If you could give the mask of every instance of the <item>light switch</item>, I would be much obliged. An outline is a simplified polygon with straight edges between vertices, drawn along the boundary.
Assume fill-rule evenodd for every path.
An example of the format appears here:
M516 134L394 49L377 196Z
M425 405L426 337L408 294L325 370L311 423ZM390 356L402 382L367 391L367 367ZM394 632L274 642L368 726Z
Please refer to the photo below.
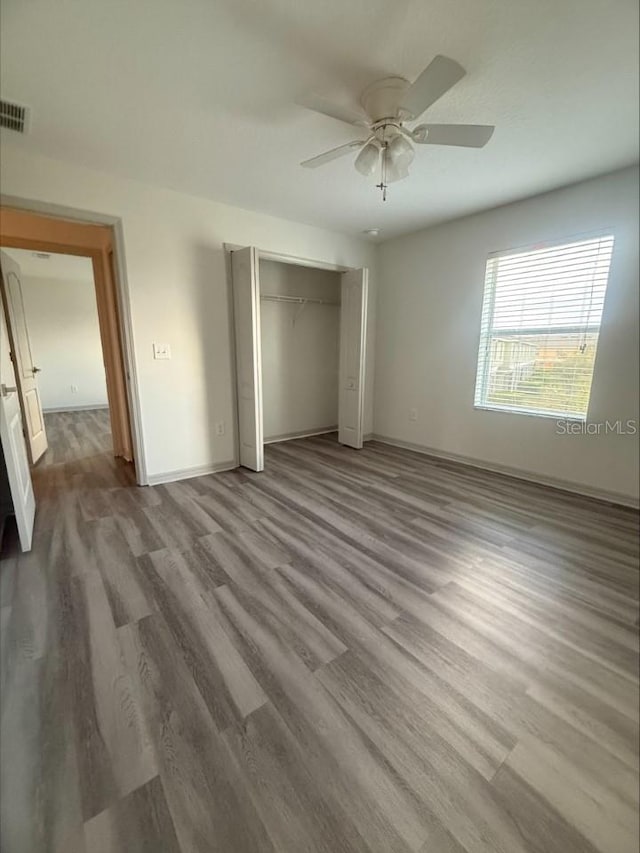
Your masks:
M153 351L154 359L171 359L171 349L169 344L163 343L153 343Z

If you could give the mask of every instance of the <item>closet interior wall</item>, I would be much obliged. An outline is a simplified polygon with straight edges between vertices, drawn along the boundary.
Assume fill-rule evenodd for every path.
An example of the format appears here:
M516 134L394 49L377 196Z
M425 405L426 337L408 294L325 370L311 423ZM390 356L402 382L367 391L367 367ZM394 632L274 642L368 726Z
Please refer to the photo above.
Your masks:
M264 443L288 439L307 434L337 430L338 416L340 320L341 277L339 273L260 259L261 321Z

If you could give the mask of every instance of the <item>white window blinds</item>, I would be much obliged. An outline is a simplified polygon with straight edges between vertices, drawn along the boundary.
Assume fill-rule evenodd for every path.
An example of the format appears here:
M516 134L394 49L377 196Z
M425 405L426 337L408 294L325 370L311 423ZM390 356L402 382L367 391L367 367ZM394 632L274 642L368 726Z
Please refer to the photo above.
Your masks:
M491 255L487 261L475 401L477 407L551 416L586 419L598 338L614 241L613 236L604 236L548 247Z

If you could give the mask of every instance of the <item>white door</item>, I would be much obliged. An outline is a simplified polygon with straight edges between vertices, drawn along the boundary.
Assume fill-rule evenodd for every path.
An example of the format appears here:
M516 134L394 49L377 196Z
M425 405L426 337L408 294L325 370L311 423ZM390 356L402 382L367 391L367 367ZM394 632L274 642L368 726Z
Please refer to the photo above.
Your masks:
M23 300L20 269L16 262L4 253L0 253L2 276L3 299L7 313L10 344L18 390L22 403L26 444L31 464L35 463L43 454L48 446L36 374L39 369L34 366L28 332Z
M30 474L29 463L23 433L21 413L13 367L10 357L10 349L4 312L0 303L0 441L7 471L21 547L23 551L30 550L31 546L35 511L35 501Z
M349 270L342 274L340 344L338 441L342 444L359 449L363 447L364 433L364 405L367 309L368 285L368 269Z
M260 298L258 253L254 246L232 251L232 269L234 308L238 413L239 459L241 465L255 471L262 471L264 467L260 319Z

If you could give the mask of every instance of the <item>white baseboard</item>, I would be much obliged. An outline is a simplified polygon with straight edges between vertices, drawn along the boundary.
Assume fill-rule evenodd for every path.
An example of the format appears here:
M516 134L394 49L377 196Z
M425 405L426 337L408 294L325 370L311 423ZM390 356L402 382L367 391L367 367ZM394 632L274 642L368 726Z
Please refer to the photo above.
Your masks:
M231 461L202 466L196 466L191 468L174 470L172 471L148 475L146 484L150 486L179 481L235 469L239 464L234 460Z
M43 414L52 413L58 413L82 411L104 410L108 408L108 404L86 404L84 405L70 406L43 408Z
M373 433L370 439L386 444L448 461L456 462L473 467L506 475L518 479L547 486L571 493L636 509L640 507L640 501L631 496L616 492L595 488L559 478L545 476L538 473L489 462L475 458L447 452Z
M283 434L264 439L264 445L269 444L304 438L322 435L338 431L338 425L330 426L313 431L302 431Z

